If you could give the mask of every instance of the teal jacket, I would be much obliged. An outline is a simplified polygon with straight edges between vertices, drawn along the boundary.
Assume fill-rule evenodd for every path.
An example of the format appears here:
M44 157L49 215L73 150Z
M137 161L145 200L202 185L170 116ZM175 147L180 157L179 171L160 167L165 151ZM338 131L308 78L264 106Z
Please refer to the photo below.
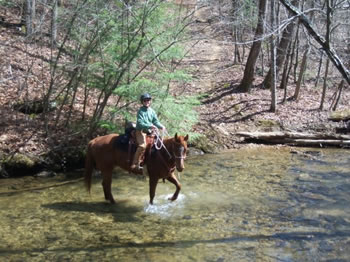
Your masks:
M163 126L159 121L155 112L151 107L148 107L142 106L139 110L137 114L137 118L136 127L137 130L143 130L144 132L148 132L154 124L157 128L163 128Z

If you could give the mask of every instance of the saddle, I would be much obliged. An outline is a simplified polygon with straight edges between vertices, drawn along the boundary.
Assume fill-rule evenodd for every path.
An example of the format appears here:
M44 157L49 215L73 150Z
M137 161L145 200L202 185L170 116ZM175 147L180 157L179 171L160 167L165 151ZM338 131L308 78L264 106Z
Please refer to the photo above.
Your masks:
M125 128L124 134L119 135L114 144L115 148L123 151L128 153L128 161L131 165L132 160L137 148L136 134L136 128L132 125L130 125ZM149 133L146 137L146 149L144 154L142 157L141 167L144 163L147 155L151 154L151 149L153 146L155 141L155 137L153 134Z

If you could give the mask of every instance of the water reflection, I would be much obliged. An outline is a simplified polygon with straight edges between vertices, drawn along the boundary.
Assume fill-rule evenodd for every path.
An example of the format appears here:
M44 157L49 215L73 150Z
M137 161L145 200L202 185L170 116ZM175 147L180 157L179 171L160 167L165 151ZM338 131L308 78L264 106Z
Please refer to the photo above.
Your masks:
M81 182L14 194L0 194L0 260L13 261L22 260L55 261L246 261L347 261L350 257L350 206L348 202L350 194L350 154L343 150L324 150L310 158L297 154L290 154L288 149L266 149L258 148L217 155L198 156L188 159L185 170L181 177L183 188L177 201L170 203L167 199L176 190L171 183L159 183L154 206L148 204L148 182L119 171L114 176L112 188L118 202L114 206L104 201L100 178L95 176L91 197L87 194ZM55 183L53 178L40 180L41 184Z

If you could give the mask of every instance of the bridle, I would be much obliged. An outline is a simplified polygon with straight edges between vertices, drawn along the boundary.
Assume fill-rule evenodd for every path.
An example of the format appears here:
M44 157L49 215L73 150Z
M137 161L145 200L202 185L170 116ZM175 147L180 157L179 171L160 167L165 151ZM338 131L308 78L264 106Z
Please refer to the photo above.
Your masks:
M183 153L184 149L185 150L184 146L180 143L175 142L176 144L180 144L180 152L181 150L180 156L177 156L175 152L173 152L175 159L184 159L182 160L186 159L186 154Z
M156 150L158 151L164 148L168 155L170 161L173 157L175 160L178 159L182 159L182 160L186 159L186 154L183 153L185 149L182 145L181 143L177 143L175 140L174 143L179 144L181 145L180 150L181 151L180 156L175 153L174 148L172 151L172 155L169 151L163 142L163 138L160 136L159 132L155 132L155 139L156 137L154 144ZM168 172L169 174L173 172L176 168L176 161L174 161L174 164L171 166L168 165L168 163L161 154L160 154L163 164L166 166L169 171Z
M181 143L173 142L176 144L180 144L181 152L180 156L177 156L173 149L173 155L172 155L164 144L163 142L163 138L160 136L159 132L155 132L155 135L156 139L154 143L156 151L157 150L162 150L160 149L164 148L168 155L170 159L174 157L176 159L186 159L186 154L183 154L184 148Z
M163 147L168 154L170 159L172 158L172 155L171 155L166 147L163 142L163 138L160 136L159 132L155 132L155 136L156 138L154 144L156 150L161 150ZM158 145L159 144L161 145Z

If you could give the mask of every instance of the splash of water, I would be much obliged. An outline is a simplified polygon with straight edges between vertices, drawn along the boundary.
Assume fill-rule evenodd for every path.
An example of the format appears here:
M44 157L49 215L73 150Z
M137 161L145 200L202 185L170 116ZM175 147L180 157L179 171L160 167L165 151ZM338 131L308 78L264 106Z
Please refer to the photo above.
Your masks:
M156 214L160 216L161 217L166 218L174 215L175 214L179 214L183 209L185 205L186 199L187 197L183 194L179 194L178 199L175 201L171 201L167 200L173 195L169 194L166 194L168 195L161 195L159 196L157 201L155 201L153 205L149 204L150 203L145 204L144 209L145 212L151 214Z

